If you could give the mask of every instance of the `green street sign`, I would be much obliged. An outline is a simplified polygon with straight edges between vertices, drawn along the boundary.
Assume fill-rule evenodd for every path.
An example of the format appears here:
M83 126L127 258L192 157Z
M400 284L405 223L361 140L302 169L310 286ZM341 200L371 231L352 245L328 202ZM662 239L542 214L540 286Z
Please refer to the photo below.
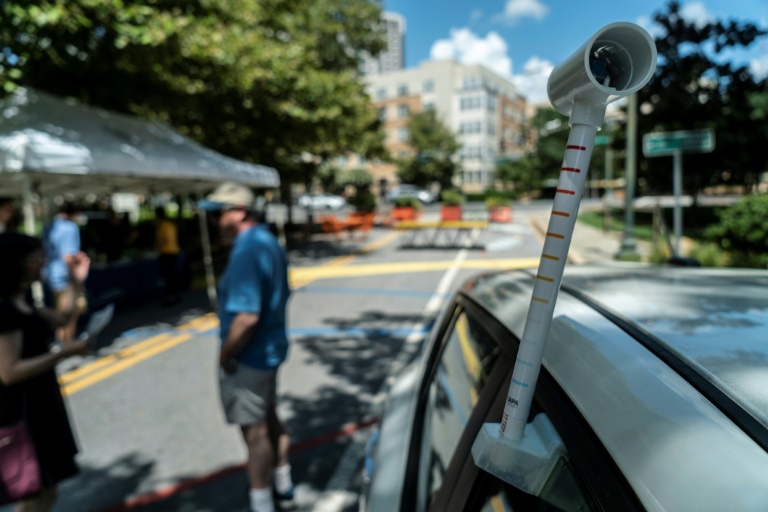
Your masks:
M610 137L607 135L596 135L594 141L595 146L606 145L610 142Z
M673 156L676 152L687 153L704 153L713 151L715 146L715 135L713 129L705 129L703 130L690 130L670 132L660 132L645 134L643 137L643 153L646 157Z

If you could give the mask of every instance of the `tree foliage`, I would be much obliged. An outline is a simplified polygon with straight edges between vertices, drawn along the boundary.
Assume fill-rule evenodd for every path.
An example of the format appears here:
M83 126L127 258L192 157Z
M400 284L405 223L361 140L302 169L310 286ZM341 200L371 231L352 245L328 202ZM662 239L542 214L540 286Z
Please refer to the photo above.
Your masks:
M88 104L162 120L209 147L237 158L276 166L289 179L317 169L315 165L301 165L298 156L306 152L322 160L349 151L380 154L384 147L377 117L358 77L358 59L362 52L377 54L383 47L379 3L374 0L227 0L203 0L135 2L124 0L6 0L0 3L0 87L9 92L21 85L80 100Z
M409 183L424 187L436 182L444 189L451 188L453 178L459 168L454 157L460 146L452 131L438 117L434 109L412 115L408 122L408 143L412 151L412 156L402 160L399 164L398 178L403 182Z
M531 120L529 129L537 134L538 142L534 151L516 160L502 160L497 163L495 171L495 178L501 182L505 190L513 189L519 191L533 192L541 187L545 180L558 177L564 153L569 130L568 119L550 108L539 108Z
M701 25L682 17L680 2L670 0L665 10L655 14L654 18L662 32L655 40L659 56L658 65L653 80L639 93L638 102L647 114L639 116L638 128L640 134L651 132L713 128L716 136L716 150L710 154L692 154L684 156L685 173L684 184L687 192L695 194L705 186L721 184L756 184L760 173L765 171L768 163L764 147L766 136L765 120L756 112L761 108L764 116L766 80L754 77L746 66L737 65L727 60L729 52L750 46L767 33L752 23L717 20ZM639 174L644 180L647 192L671 192L671 158L641 159L639 163Z

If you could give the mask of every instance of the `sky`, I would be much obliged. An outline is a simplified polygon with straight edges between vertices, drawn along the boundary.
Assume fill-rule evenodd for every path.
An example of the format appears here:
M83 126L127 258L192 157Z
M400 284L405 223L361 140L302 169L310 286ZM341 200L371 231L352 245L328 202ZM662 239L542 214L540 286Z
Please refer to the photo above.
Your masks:
M422 61L433 59L454 59L465 64L482 64L514 82L522 94L534 103L546 101L546 80L553 67L566 58L602 26L618 21L626 21L638 24L655 36L659 27L652 21L655 13L665 11L666 0L383 0L384 9L403 15L406 20L405 51L405 67L416 67ZM768 30L768 0L682 0L683 17L700 24L712 19L734 19L741 22L748 21ZM758 77L768 77L768 36L764 36L747 50L728 54L727 59L748 65Z

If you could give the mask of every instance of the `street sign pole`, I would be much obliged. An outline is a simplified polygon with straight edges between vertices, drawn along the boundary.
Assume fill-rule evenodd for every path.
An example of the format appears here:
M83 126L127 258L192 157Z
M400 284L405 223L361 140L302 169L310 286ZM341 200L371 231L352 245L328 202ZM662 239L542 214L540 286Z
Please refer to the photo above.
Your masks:
M650 133L643 136L643 152L646 157L673 156L673 192L674 196L673 219L674 243L672 249L675 257L679 257L682 235L682 175L683 171L682 158L683 153L705 153L712 152L715 147L715 135L713 129L704 129L700 130L685 130L681 131Z
M673 154L673 191L675 198L673 216L673 226L675 239L674 248L675 256L680 256L680 247L682 235L682 178L683 174L682 163L682 150L678 149Z

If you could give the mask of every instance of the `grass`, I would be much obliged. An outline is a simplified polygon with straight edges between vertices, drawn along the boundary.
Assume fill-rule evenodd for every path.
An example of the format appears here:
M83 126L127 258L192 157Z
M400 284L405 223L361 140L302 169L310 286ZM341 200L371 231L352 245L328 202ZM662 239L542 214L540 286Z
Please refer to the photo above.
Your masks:
M648 222L644 219L645 215L636 213L634 230L635 238L640 240L653 241L653 228L650 222L651 217L647 218ZM578 220L586 224L599 229L603 229L604 219L604 215L602 211L587 211L579 214ZM610 230L620 232L624 230L624 220L623 211L613 211L609 225Z

